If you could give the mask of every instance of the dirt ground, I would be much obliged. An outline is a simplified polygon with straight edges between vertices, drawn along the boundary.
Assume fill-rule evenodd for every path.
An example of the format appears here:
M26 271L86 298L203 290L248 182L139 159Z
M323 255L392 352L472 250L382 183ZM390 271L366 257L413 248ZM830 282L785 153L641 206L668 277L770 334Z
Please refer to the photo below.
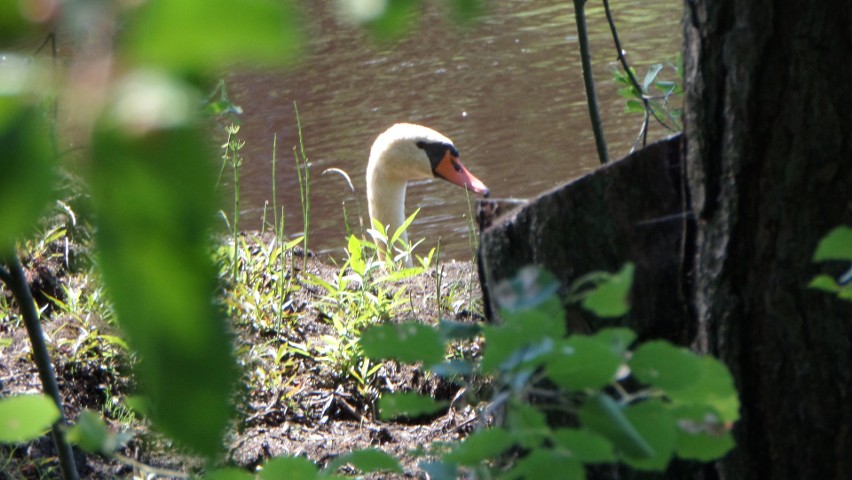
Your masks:
M461 385L429 374L415 367L385 361L373 383L374 392L415 391L450 402L450 408L433 417L400 421L380 421L375 411L375 399L362 391L353 379L338 376L313 358L295 355L287 371L288 377L281 388L251 389L244 385L237 395L238 415L226 440L226 453L221 464L238 466L250 470L272 457L287 455L305 456L321 466L340 454L367 447L376 447L401 460L405 471L403 478L425 478L416 463L424 459L410 454L434 443L460 440L476 426L477 419ZM113 372L130 372L119 355L80 360L81 329L74 319L52 314L47 310L43 322L68 416L72 421L84 407L100 412L134 391L132 375ZM473 265L468 262L445 262L440 266L441 282L436 282L436 269L393 285L394 289L405 288L408 304L393 321L416 320L431 324L442 318L465 322L482 322L479 282ZM178 478L167 471L195 473L200 463L181 453L166 440L147 430L144 423L132 423L133 438L120 454L158 470L147 470L111 459L77 452L77 462L82 478L130 478L144 472L158 474L152 478ZM291 298L297 315L295 328L273 333L235 327L236 343L247 345L279 339L313 346L333 330L327 318L315 307L320 291L309 285L302 285ZM24 328L0 323L0 339L11 339L0 344L0 396L40 392L41 387ZM53 478L58 476L52 442L46 437L26 445L0 448L0 479ZM59 265L25 263L35 294L61 295L61 285L70 279ZM328 280L339 272L327 262L310 257L308 272ZM438 309L435 291L439 283L445 296L451 291L456 305ZM477 357L480 344L465 345L463 355ZM126 430L127 424L110 419L110 427ZM117 333L107 325L98 325L102 333Z

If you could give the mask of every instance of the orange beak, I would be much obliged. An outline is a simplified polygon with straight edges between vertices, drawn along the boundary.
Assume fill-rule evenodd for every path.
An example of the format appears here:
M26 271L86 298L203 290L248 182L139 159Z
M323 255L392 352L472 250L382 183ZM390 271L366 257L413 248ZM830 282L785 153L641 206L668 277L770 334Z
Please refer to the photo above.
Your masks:
M472 174L463 166L458 157L452 154L450 150L447 150L444 156L433 170L436 176L456 185L463 187L469 190L487 197L489 196L489 190L484 183Z

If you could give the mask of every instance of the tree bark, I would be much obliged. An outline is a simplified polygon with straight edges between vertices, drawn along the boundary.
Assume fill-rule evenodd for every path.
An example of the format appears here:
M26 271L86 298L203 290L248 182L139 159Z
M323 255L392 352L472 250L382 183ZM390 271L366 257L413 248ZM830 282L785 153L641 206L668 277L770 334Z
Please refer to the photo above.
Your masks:
M694 286L699 327L696 348L720 356L732 369L740 395L742 418L734 428L738 447L717 465L720 479L844 479L852 473L852 304L806 286L813 275L839 266L813 264L812 255L820 238L838 224L852 225L852 135L852 94L847 84L852 76L852 2L841 0L794 2L786 0L686 0L685 5L685 78L686 84L685 151L692 204L698 220Z

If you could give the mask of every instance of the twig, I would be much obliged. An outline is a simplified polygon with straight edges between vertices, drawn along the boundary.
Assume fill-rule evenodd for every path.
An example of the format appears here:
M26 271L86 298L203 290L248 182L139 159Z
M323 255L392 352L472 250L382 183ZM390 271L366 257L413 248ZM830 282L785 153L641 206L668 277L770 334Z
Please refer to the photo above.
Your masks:
M574 0L575 14L578 32L578 37L580 46L581 60L588 107L598 155L601 164L604 165L608 163L608 155L597 98L593 76L587 27L586 25L584 5L586 0Z
M54 443L56 447L64 480L77 480L79 476L74 461L72 448L64 436L64 429L67 423L57 382L54 369L49 356L39 318L31 292L28 286L23 268L16 254L12 252L3 256L2 260L9 270L2 270L0 277L11 291L18 305L25 324L32 347L34 357L44 392L53 399L60 413L60 417L53 425L51 431Z
M676 130L665 122L651 107L649 100L635 76L625 57L610 8L608 0L603 0L606 15L617 51L617 56L622 66L634 88L639 92L645 111L644 121L639 135L642 139L642 145L644 148L647 144L647 138L650 116L651 114L662 125L666 128L673 131Z
M116 452L112 454L117 460L143 473L156 475L162 477L168 477L185 479L191 478L191 475L183 472L151 466L140 462L132 458L120 454Z

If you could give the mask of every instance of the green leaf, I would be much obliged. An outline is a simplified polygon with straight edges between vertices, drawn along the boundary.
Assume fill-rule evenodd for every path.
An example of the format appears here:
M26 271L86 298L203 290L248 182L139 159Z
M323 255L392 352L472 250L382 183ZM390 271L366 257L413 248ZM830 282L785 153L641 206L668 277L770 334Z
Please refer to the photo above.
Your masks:
M42 114L37 107L24 100L23 96L1 95L5 86L0 77L0 161L0 249L6 249L13 245L15 239L30 231L53 196L57 175L56 159L51 151L52 142L48 134L48 128Z
M481 333L482 329L481 325L474 323L468 323L451 321L443 319L439 321L438 330L441 337L444 341L457 340L463 340L472 338Z
M623 328L618 327L614 328L605 328L588 337L589 338L608 346L612 352L620 357L625 353L636 338L636 333L628 328Z
M472 364L468 361L457 359L446 361L430 367L430 370L437 375L447 378L461 375L463 376L472 374L474 369Z
M700 358L684 348L676 347L665 341L660 340L646 343L640 346L634 353L629 364L634 375L640 381L660 388L666 391L685 388L699 379L703 373Z
M613 382L617 371L622 362L620 355L616 354L610 346L600 341L586 336L574 335L557 346L555 353L545 367L548 376L559 386L572 390L599 389Z
M334 472L340 467L346 464L350 464L355 468L364 473L369 473L383 471L398 473L403 473L402 467L394 457L375 448L369 448L367 449L357 450L345 455L341 456L329 463L326 469L329 472Z
M316 480L319 476L318 468L313 462L306 458L302 457L280 457L271 459L264 464L260 474L261 480Z
M380 411L380 417L384 420L389 420L403 416L414 418L424 415L432 414L447 407L447 401L440 401L412 392L400 392L398 393L389 393L382 396L378 403Z
M534 448L540 445L546 439L550 437L551 431L548 425L545 415L539 410L529 405L521 403L511 403L507 412L507 425L517 444L524 448Z
M43 435L61 415L55 403L49 398L43 395L20 395L0 399L0 443L18 443L33 440Z
M653 64L649 69L643 81L642 86L642 91L647 91L649 87L656 79L658 75L663 68L663 64Z
M396 325L392 324L373 326L366 329L362 334L359 342L368 357L376 359L386 359L391 358L403 362L409 363L422 362L426 365L436 364L444 360L444 346L437 331L430 326L414 322L410 322Z
M586 293L581 303L583 307L600 317L607 318L622 316L629 311L629 294L632 284L635 267L629 262L617 273L609 276L607 280L598 285L594 290Z
M808 283L808 288L820 290L825 291L831 293L836 293L841 292L842 288L837 282L834 278L828 275L821 274L813 278L809 284Z
M638 404L628 406L624 411L625 416L636 429L641 437L647 441L653 453L650 457L643 455L636 455L624 449L624 459L627 464L635 468L643 470L664 471L673 455L676 439L674 420L669 410L658 399L644 401Z
M132 58L143 64L147 63L181 71L216 71L238 63L254 67L278 65L294 59L301 49L301 21L291 3L272 0L185 0L177 2L166 0L152 0L147 2L134 14L125 30L124 46Z
M469 466L474 466L485 460L493 458L501 454L512 446L514 442L514 436L504 429L500 428L492 428L476 432L469 436L456 448L443 456L444 461L460 465Z
M558 478L562 480L585 480L585 471L583 465L576 459L559 451L548 449L535 449L518 461L502 478L511 479L539 479Z
M393 234L390 240L390 245L395 245L404 232L406 232L409 227L416 217L420 210L418 207L411 215L409 215L403 223L403 224L399 226Z
M130 438L130 434L115 434L110 431L103 419L100 415L89 410L83 410L77 418L76 424L70 428L67 435L70 442L75 444L87 452L109 455L117 450Z
M820 241L814 254L814 261L837 260L852 260L852 228L847 226L838 226L830 232Z
M93 159L90 182L98 220L96 238L99 249L99 264L118 319L129 340L129 344L141 357L138 373L142 391L151 399L153 421L163 432L201 454L211 458L222 449L221 438L232 412L230 399L237 372L225 318L212 300L216 287L216 269L207 246L217 203L213 187L215 179L205 130L195 123L198 102L192 90L168 78L145 73L130 77L121 87L106 116L99 122L93 138Z
M654 449L629 420L622 409L612 398L605 394L599 393L588 399L581 409L579 415L580 422L585 427L609 440L625 454L633 458L652 458L655 454Z
M566 449L578 460L584 463L605 463L614 462L616 459L613 449L613 444L604 437L586 429L570 429L566 428L557 430L553 432L553 439L557 446Z
M735 443L729 426L724 423L720 415L711 407L703 405L690 405L675 408L672 413L675 419L677 437L676 454L682 458L707 462L721 457L734 448Z
M724 422L735 422L739 417L739 401L732 377L726 366L718 360L710 356L700 357L701 374L694 382L682 388L666 390L666 394L679 405L695 404L712 406L719 414Z

